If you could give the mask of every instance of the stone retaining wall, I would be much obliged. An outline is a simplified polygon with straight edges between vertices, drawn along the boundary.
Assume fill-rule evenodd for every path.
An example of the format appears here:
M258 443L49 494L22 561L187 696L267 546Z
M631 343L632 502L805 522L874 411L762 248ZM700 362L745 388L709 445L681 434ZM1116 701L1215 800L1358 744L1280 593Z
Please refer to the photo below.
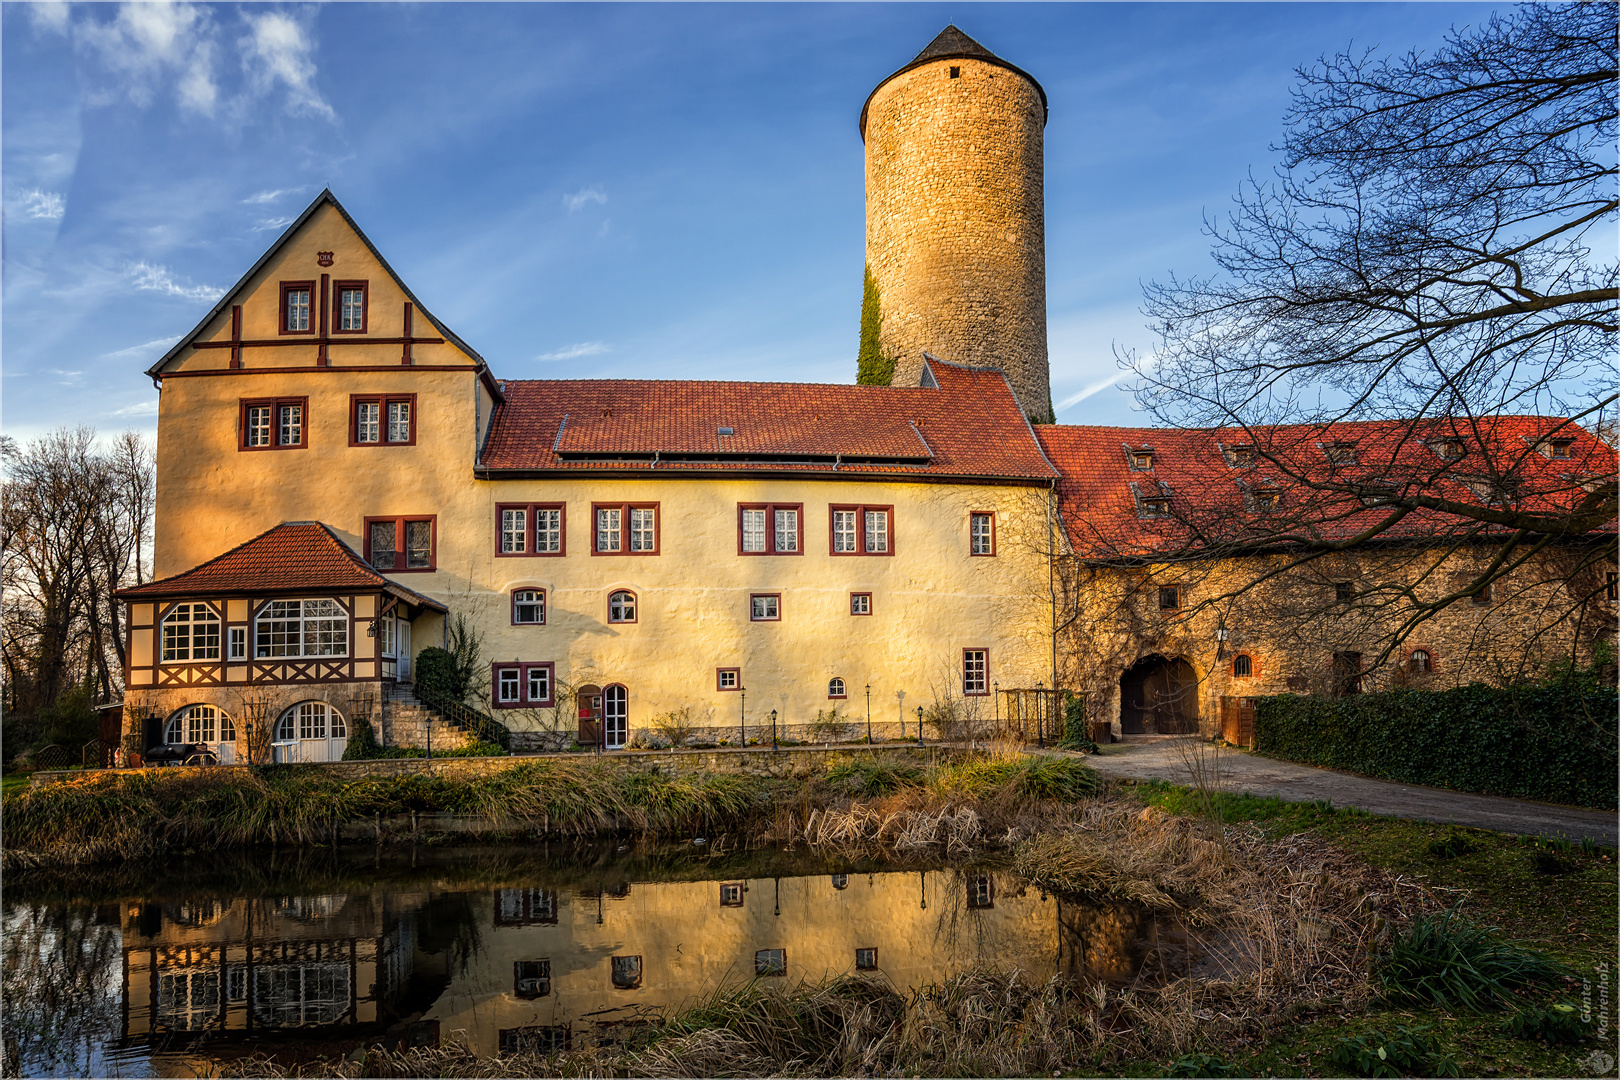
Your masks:
M832 767L851 760L875 758L891 765L921 767L970 752L968 747L955 744L935 744L918 747L914 742L869 746L861 744L784 748L722 748L711 750L684 750L618 751L597 755L588 753L461 758L405 758L317 763L305 767L327 770L345 780L412 775L431 775L464 779L496 773L533 759L566 760L634 771L654 771L677 777L728 774L779 777L808 777L822 774ZM31 784L36 787L107 774L135 775L138 770L65 770L35 772ZM246 765L212 766L217 769L246 769Z

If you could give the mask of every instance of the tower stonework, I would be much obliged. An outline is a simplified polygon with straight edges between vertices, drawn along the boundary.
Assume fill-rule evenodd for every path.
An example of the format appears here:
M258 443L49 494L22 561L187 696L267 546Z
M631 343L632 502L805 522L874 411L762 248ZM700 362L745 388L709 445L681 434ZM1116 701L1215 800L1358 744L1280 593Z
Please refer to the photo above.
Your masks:
M918 385L924 352L955 363L998 367L1004 371L1026 415L1049 420L1052 413L1048 365L1044 253L1043 132L1047 114L1045 91L1026 73L999 58L950 25L916 59L877 85L860 115L865 154L867 267L879 292L881 349L896 360L891 385Z

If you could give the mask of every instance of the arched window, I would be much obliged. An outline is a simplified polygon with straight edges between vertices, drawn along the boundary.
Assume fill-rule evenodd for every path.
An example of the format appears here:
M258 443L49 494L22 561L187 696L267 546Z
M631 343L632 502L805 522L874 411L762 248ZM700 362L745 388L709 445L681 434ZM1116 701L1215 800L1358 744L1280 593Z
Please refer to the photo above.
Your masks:
M546 598L544 590L536 589L514 590L512 597L512 625L544 625L546 621Z
M1417 649L1410 653L1409 670L1415 673L1425 673L1432 672L1433 666L1431 654L1424 649Z
M310 701L293 706L284 713L277 725L275 733L275 742L330 738L346 738L346 726L341 714L324 702Z
M1232 664L1232 673L1234 677L1241 678L1252 677L1253 671L1252 658L1246 654L1240 654L1234 657Z
M271 600L260 610L256 622L255 656L259 658L314 656L346 656L348 652L348 612L332 599Z
M164 741L169 744L233 742L236 737L233 722L229 716L214 706L201 704L188 706L175 713L166 726Z
M220 659L220 618L206 603L182 603L174 606L163 620L163 639L162 660L168 662L215 660Z
M829 680L828 689L828 698L846 698L846 686L845 681L841 678L835 677Z
M635 593L625 590L613 592L609 599L609 623L633 623L637 621L637 611Z

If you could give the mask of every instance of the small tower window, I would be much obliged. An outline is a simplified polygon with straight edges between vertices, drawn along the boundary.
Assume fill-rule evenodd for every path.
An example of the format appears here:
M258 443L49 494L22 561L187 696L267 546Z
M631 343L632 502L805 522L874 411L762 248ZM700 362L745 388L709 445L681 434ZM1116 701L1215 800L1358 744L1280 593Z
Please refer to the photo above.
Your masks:
M1253 671L1251 657L1245 654L1240 654L1233 658L1232 671L1233 676L1237 678L1247 678L1252 677Z
M1416 649L1410 655L1409 667L1413 673L1425 673L1432 672L1433 668L1431 654L1424 649Z
M949 69L949 78L956 79L960 77L960 68L957 66L951 66Z

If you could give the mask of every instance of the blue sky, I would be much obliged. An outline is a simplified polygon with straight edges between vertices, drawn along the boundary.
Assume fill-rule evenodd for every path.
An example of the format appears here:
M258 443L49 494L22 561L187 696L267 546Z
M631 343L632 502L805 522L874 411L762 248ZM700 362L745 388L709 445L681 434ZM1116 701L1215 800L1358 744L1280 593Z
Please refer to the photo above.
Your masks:
M64 424L153 429L158 395L142 372L197 321L323 187L329 185L429 309L484 355L500 378L655 377L851 382L854 377L864 244L863 152L856 121L866 94L951 22L1042 81L1051 103L1046 145L1048 304L1053 393L1062 423L1143 423L1115 379L1115 347L1152 348L1139 311L1142 282L1211 269L1202 215L1223 213L1247 174L1270 171L1296 67L1353 45L1388 52L1433 48L1449 27L1481 22L1491 5L1458 4L334 5L329 6L6 5L3 10L3 326L3 429L24 440Z

